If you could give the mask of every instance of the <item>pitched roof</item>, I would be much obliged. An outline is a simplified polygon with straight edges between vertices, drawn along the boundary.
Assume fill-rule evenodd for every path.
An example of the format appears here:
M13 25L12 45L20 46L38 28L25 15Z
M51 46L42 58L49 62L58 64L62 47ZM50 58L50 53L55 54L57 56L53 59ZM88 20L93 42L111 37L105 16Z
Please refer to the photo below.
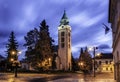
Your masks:
M113 59L113 54L111 53L101 53L100 56L96 56L95 59Z

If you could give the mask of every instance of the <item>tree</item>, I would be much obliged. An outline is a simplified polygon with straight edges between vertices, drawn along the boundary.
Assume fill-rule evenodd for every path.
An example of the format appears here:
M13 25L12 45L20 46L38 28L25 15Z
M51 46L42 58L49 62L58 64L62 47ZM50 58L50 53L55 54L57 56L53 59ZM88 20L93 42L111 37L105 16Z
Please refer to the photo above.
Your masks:
M6 44L7 52L6 50L7 54L7 59L8 65L7 63L8 69L10 67L12 69L11 67L14 60L17 60L18 58L17 54L18 50L18 43L16 39L15 38L15 37L13 30L10 34L7 45Z
M53 50L52 47L53 49L52 45L53 46L52 42L54 41L50 36L49 30L49 26L47 25L45 20L44 20L40 23L39 30L36 28L35 29L28 32L27 34L28 35L24 37L24 38L26 42L26 43L23 45L27 47L26 56L27 60L33 65L34 65L34 68L41 68L41 67L43 68L48 66L48 64L52 64L52 62L51 62L53 58L52 59L53 54ZM45 69L47 69L46 67Z
M38 44L37 42L36 48L36 52L39 54L41 54L41 56L38 55L38 57L41 61L39 62L40 64L42 60L42 62L48 61L45 63L46 65L45 67L49 66L46 64L49 62L49 65L51 62L51 66L52 65L53 55L53 46L52 42L54 42L54 41L50 36L49 30L49 26L47 25L45 20L43 20L40 24L39 29L40 27L39 37ZM50 68L52 66L49 67L47 68ZM48 60L50 59L51 61Z
M88 53L87 46L85 50L84 53L82 48L81 47L81 51L79 59L79 65L81 70L85 72L91 71L92 69L92 58L90 54Z
M78 63L78 59L75 59L72 55L71 59L72 63L72 71L78 71L79 69Z
M29 63L34 62L35 64L36 60L35 57L36 59L35 47L39 39L39 33L37 28L32 29L34 30L30 30L24 38L26 42L24 45L26 48L27 46L27 51L25 53L26 58Z
M54 53L52 59L53 57L52 62L52 68L54 71L57 67L56 59L58 55L57 52L58 54L58 45L54 45L52 49L54 50Z

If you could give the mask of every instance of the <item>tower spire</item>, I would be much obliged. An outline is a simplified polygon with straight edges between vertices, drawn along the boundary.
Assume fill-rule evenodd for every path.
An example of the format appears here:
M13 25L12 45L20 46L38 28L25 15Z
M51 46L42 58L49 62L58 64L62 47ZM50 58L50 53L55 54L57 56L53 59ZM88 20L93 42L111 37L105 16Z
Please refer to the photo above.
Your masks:
M64 12L64 13L61 19L60 24L61 25L69 25L69 23L66 13L65 9Z

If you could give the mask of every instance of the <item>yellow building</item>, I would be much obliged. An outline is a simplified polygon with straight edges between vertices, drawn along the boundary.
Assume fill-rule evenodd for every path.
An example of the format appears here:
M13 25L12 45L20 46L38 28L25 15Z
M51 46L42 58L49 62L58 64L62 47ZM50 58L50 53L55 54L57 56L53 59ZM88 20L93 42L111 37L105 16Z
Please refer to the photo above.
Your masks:
M112 44L113 49L113 53L114 67L115 70L114 73L115 80L118 82L120 82L120 0L109 0L109 23L111 23L112 32L113 36L113 46Z
M105 53L107 54L103 53L105 54L101 53L100 55L95 57L95 68L96 72L114 72L113 59L113 55L110 53Z

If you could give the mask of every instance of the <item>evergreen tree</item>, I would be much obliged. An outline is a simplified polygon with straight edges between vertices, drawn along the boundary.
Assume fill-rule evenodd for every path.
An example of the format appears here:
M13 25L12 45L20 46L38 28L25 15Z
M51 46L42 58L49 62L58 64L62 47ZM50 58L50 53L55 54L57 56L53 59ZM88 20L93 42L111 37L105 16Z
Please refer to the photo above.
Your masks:
M32 29L34 30L30 30L24 38L26 42L24 45L26 48L27 46L27 51L25 53L26 58L29 63L35 62L34 63L36 62L36 58L35 47L39 39L39 33L37 29L37 28Z
M72 63L72 71L78 71L79 69L78 63L78 59L75 59L72 55L71 59Z
M54 71L57 67L56 59L58 55L57 52L58 54L58 45L53 45L53 48L52 48L54 52L52 62L52 68Z
M52 66L53 54L53 49L52 45L53 47L52 42L54 42L54 41L50 36L49 30L49 26L47 25L45 20L43 20L40 24L39 28L40 28L39 36L39 40L36 46L37 53L41 54L41 56L38 55L38 56L41 61L40 60L40 64L42 60L42 63L44 61L46 65L49 61L49 65L50 63ZM45 62L46 61L48 62Z
M26 56L27 60L35 67L33 68L40 68L38 67L42 68L40 67L44 68L45 67L43 66L48 67L44 65L51 64L52 64L53 51L52 47L53 49L52 45L53 46L52 44L53 40L50 36L49 30L49 26L47 25L45 20L44 20L40 23L39 30L36 28L35 29L28 32L27 34L28 35L24 37L26 42L26 43L23 45L27 47Z
M41 54L42 54L44 58L46 58L53 55L52 48L53 45L52 44L53 40L50 36L49 30L49 26L47 25L45 20L43 20L40 25L40 44L42 51L41 49Z
M18 43L15 39L15 36L13 31L12 31L9 37L8 42L6 46L7 50L6 53L7 51L7 57L8 67L10 67L12 65L13 61L18 59L17 53L18 51Z
M91 71L92 69L92 58L87 49L87 46L85 50L84 53L82 48L81 47L81 51L79 59L79 65L81 70L85 72L87 71Z

